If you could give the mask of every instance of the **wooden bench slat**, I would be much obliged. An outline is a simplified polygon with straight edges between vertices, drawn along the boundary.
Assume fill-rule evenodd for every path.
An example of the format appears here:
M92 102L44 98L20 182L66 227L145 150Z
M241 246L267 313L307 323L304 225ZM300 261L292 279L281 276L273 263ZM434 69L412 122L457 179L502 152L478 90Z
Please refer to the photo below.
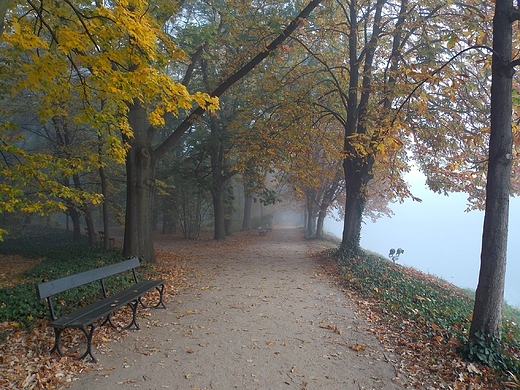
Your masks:
M127 271L139 266L139 258L136 257L131 259L99 268L64 277L59 279L43 283L37 286L37 295L39 299L43 299L68 290L106 277L115 275L119 273Z
M108 297L94 303L81 308L69 314L67 314L51 322L49 326L57 328L78 327L90 325L100 318L107 316L118 308L126 305L134 301L148 291L163 284L165 280L144 280L128 288Z

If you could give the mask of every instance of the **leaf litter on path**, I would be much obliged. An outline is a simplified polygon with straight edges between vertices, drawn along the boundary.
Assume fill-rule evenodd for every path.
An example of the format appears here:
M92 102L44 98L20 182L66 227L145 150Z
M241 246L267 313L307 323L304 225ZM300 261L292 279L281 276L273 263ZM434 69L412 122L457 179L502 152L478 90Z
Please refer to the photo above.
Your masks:
M343 346L355 352L367 352L367 343L356 338L357 333L368 329L379 339L384 348L382 360L391 361L397 382L403 387L431 389L469 389L500 388L489 379L492 374L488 368L463 361L454 353L455 345L443 344L436 338L424 339L422 330L412 324L404 332L383 321L383 315L378 310L377 302L358 296L355 292L341 287L336 280L341 291L352 303L359 316L367 321L367 326L340 327L327 319L318 322L315 318L315 326L338 336L341 340L326 337L321 342L316 339L301 339L295 347L301 352L309 347L318 346L317 342ZM14 324L8 323L0 324L0 388L13 389L30 389L67 387L75 382L78 376L93 371L98 378L109 378L119 369L115 363L106 368L48 354L53 338L52 331L43 320L31 332L21 330ZM175 302L173 295L195 286L199 294L208 294L219 291L220 287L206 282L199 286L196 281L205 281L215 276L202 271L200 264L201 259L225 256L232 252L236 262L242 262L243 267L251 263L250 257L240 261L242 254L251 255L245 249L264 238L245 233L234 236L226 242L216 242L207 237L191 242L184 242L166 237L159 237L157 269L167 281L168 298L172 306L184 304L182 298ZM267 347L274 359L283 358L299 337L288 333L276 338L269 335L252 338L255 352ZM297 285L294 290L312 294L312 283L320 283L315 279L334 280L336 273L334 266L319 259L316 244L320 245L319 252L330 244L316 241L308 242L309 250L318 261L319 269L311 275L309 285ZM110 353L120 345L125 345L127 332L118 332L108 328L99 328L94 337L95 350ZM192 318L198 318L216 326L206 330L200 323L194 332L203 332L209 337L219 337L220 327L229 324L221 318L205 317L200 308L190 307L183 310ZM310 387L315 379L306 377L303 370L296 369L300 364L288 365L285 371L286 384L296 384L303 388ZM217 351L214 339L210 342L195 339L193 345L184 349L185 356L195 357L201 355L197 350ZM179 352L173 349L165 351L151 345L149 351L145 349L138 353L148 359L165 354L157 366L163 368L165 360ZM228 272L234 264L221 264L217 261L212 263L212 273ZM291 257L291 251L285 246L277 255L277 261L282 262ZM257 294L252 292L265 290L264 283L257 283L251 289L249 299L254 299ZM202 373L194 372L186 372L184 380L192 382L200 378ZM255 366L257 359L252 354L244 357L244 363ZM154 313L147 310L139 314L153 323ZM251 383L258 383L261 377L257 372L250 375ZM262 259L265 252L259 249L252 252L255 258ZM261 325L254 331L260 334L271 330ZM181 388L206 388L196 382ZM246 273L234 284L244 289L239 283L246 283ZM175 332L163 342L174 342L176 336ZM298 319L293 324L306 324L310 320ZM322 354L329 359L339 359L332 353ZM277 284L277 295L282 293L283 285ZM399 356L398 360L384 357L388 354ZM170 388L169 384L159 384L156 388ZM137 385L136 381L128 380L119 382ZM129 369L135 368L130 361L124 363ZM513 388L518 381L514 380L506 384ZM263 305L269 304L269 299L259 300ZM155 380L154 375L148 374L149 381ZM237 379L231 370L228 376ZM280 305L276 310L283 312L284 308ZM286 272L290 276L296 270L290 270ZM187 337L197 337L191 331ZM289 278L285 283L295 283ZM306 310L314 309L311 304ZM344 366L343 371L351 369Z

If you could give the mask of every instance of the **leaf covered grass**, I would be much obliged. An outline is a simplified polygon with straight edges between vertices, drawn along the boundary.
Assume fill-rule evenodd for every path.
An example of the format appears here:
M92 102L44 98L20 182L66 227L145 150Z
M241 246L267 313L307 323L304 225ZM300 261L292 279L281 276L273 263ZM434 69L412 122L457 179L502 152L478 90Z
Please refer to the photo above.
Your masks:
M413 359L429 359L427 363L429 371L437 371L452 388L454 383L470 383L474 387L480 381L488 385L499 378L506 379L520 376L519 350L520 346L520 311L506 305L504 309L502 340L503 351L501 358L503 365L496 371L483 366L479 368L471 363L465 362L461 357L462 346L467 342L472 315L474 300L463 290L443 280L416 270L396 264L378 255L365 252L354 254L347 254L337 249L332 249L325 252L327 257L335 262L342 283L350 290L355 292L362 299L369 299L376 308L373 315L396 335L394 343L403 345L409 350L417 347L421 353L415 355ZM450 360L457 363L449 364Z

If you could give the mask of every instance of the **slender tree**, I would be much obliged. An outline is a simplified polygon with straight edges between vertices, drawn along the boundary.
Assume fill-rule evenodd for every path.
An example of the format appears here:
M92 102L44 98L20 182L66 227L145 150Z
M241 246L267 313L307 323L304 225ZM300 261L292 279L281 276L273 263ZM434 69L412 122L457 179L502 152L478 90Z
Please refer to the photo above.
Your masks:
M520 19L520 10L512 6L509 0L496 0L495 5L495 13L493 21L493 43L491 105L491 124L484 224L482 239L481 264L469 340L470 351L479 350L472 357L481 360L484 355L487 363L493 365L498 363L493 358L495 353L481 353L486 349L493 351L500 351L503 300L505 277L508 228L509 200L511 192L511 172L513 159L512 108L512 80L514 73L514 68L520 61L512 59L512 28L513 22Z

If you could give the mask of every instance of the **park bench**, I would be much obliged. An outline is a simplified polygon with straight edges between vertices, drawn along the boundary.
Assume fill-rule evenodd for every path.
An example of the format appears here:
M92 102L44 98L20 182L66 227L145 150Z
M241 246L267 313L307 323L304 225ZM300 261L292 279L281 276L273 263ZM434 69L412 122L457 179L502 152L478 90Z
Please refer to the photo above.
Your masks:
M260 226L258 227L258 231L260 235L265 235L266 233L271 231L272 229L270 225L265 225L264 227Z
M99 237L101 242L104 242L105 236L105 232L103 231L98 231ZM115 238L111 237L109 239L109 243L113 245L115 244Z
M60 356L67 356L62 349L60 337L66 328L75 328L81 330L86 338L86 351L79 356L73 356L78 360L83 360L88 354L93 362L97 362L92 353L92 340L95 329L108 322L111 326L116 327L111 318L112 314L117 310L128 305L131 309L131 321L122 329L128 329L133 326L139 330L136 318L138 305L148 307L142 300L144 294L155 289L159 292L158 303L152 307L167 308L163 302L164 280L146 280L138 281L135 269L140 265L139 258L133 258L128 260L42 283L37 286L37 295L39 299L47 299L51 320L49 326L54 328L55 337L53 346L50 352L57 351ZM80 308L59 318L56 315L53 301L53 297L58 294L95 281L100 281L100 288L103 294L103 298L86 306ZM109 295L105 286L105 279L118 274L126 273L132 271L133 285L123 290ZM98 283L93 283L89 287L95 287Z

